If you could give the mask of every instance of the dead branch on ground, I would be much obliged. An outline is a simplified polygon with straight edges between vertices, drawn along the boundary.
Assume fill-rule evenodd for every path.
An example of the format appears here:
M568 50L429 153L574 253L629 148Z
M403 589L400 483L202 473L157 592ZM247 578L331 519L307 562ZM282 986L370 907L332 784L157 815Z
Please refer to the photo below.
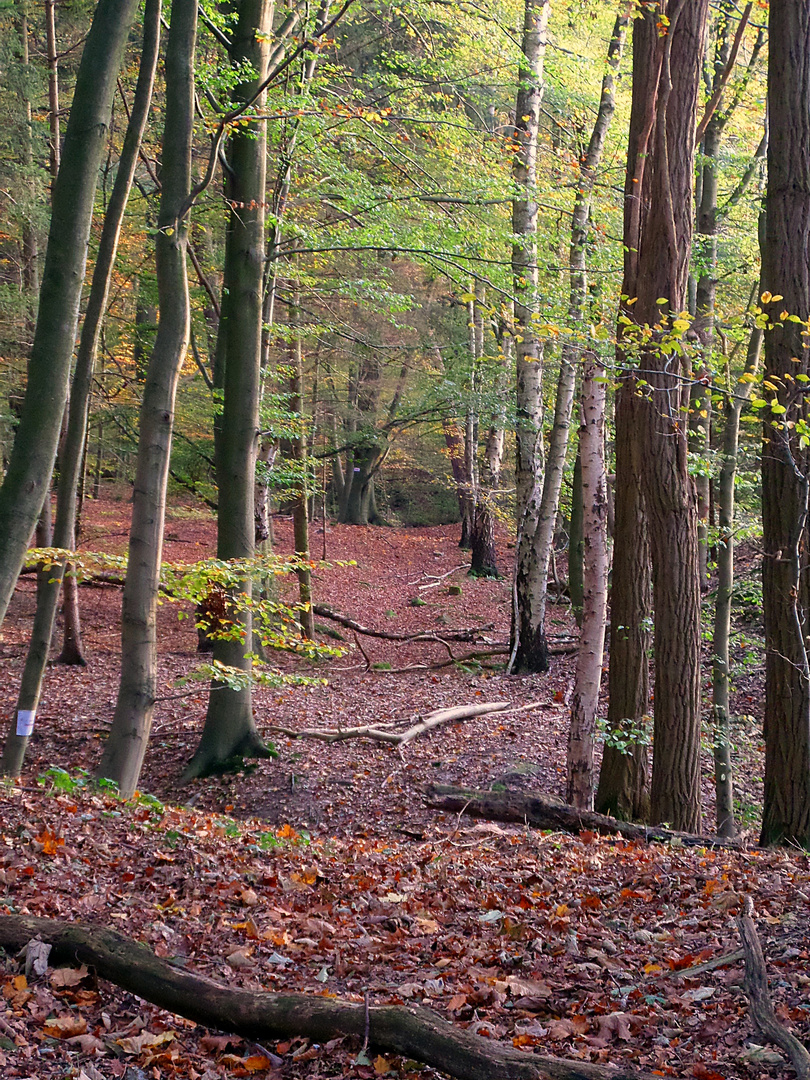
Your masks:
M570 832L576 834L583 830L609 835L619 834L626 839L645 842L676 842L688 846L698 846L737 850L740 845L732 841L680 832L657 826L647 826L622 821L604 815L577 809L551 796L540 793L526 794L514 791L497 791L471 790L451 786L429 785L426 790L427 805L431 808L452 812L462 811L470 815L498 821L526 824L542 829Z
M744 990L749 1001L751 1018L755 1026L764 1037L787 1054L800 1080L810 1080L810 1054L805 1046L777 1019L769 993L767 971L760 941L753 919L753 903L750 896L742 895L742 912L736 920L745 956Z
M195 1022L263 1043L275 1039L302 1036L321 1044L333 1038L349 1035L362 1039L367 1029L370 1046L419 1061L461 1080L628 1080L653 1080L652 1075L629 1068L598 1065L549 1057L521 1051L454 1026L426 1008L407 1006L374 1006L301 993L276 993L229 989L209 978L171 965L142 944L112 931L64 921L15 915L0 917L0 946L15 954L38 936L52 946L51 963L93 967L97 975L152 1003Z
M375 630L361 624L347 615L335 611L325 604L313 604L313 612L317 616L331 620L357 633L365 636L404 643L424 641L437 641L444 644L446 640L461 642L475 642L480 635L494 629L494 623L476 627L449 628L442 631L441 635L426 631L411 633Z
M297 730L274 726L271 730L293 739L306 738L332 743L360 738L364 738L397 746L403 746L419 736L444 724L452 723L495 712L501 713L509 710L509 702L493 702L442 709L434 711L412 723L404 730L399 732L388 730L403 721L390 721L341 729L311 729Z

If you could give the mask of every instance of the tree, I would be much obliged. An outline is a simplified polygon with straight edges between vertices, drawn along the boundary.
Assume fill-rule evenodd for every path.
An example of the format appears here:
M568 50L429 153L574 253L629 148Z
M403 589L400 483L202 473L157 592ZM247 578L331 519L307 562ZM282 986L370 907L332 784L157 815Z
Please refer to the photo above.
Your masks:
M123 50L138 6L137 0L99 0L84 48L66 131L60 168L53 189L51 222L24 402L8 467L0 492L0 625L4 618L30 538L48 491L64 410L75 339L98 170L107 138L111 106Z
M226 197L231 207L227 225L220 322L216 349L215 385L222 389L222 411L214 429L218 492L217 555L221 560L253 558L255 551L255 469L258 446L263 302L266 155L265 120L255 120L235 130L229 140ZM220 769L235 758L269 756L253 719L250 679L239 690L213 680L201 743L184 773L186 779ZM243 0L229 50L234 67L248 63L255 77L237 87L234 99L243 106L254 101L261 111L265 95L256 96L267 76L271 49L273 5L269 0ZM242 602L230 605L228 633L214 633L214 661L249 673L252 668L252 621L249 607ZM248 577L237 588L249 601L253 585Z
M769 19L768 112L769 130L765 236L762 245L762 306L769 319L765 334L765 384L769 400L764 423L762 462L763 568L763 604L765 623L765 787L761 843L788 842L810 847L810 667L806 640L810 577L806 556L810 459L807 450L807 404L804 386L810 372L806 332L810 315L810 275L806 256L810 240L810 7L785 0L771 0Z
M144 37L138 81L133 106L103 227L72 380L66 431L58 456L57 504L53 543L56 548L69 551L74 548L77 498L83 461L91 385L96 355L122 223L150 105L159 49L161 0L147 0L144 18ZM48 565L41 574L42 579L38 586L36 611L14 716L4 747L2 768L5 775L18 776L22 767L28 736L20 733L14 720L36 712L48 657L60 590L65 577L66 561L61 559L56 565Z
M651 795L651 817L687 831L700 831L700 598L695 487L688 473L686 418L689 400L689 362L682 340L689 321L683 319L692 229L692 187L696 109L708 3L699 0L691 4L672 2L645 11L635 22L633 35L634 77L626 193L625 236L626 253L622 312L623 342L633 337L636 367L617 404L617 529L614 564L634 563L643 547L642 534L635 533L636 550L618 546L619 500L624 515L639 527L639 495L643 496L651 556L655 621L655 747ZM643 637L643 614L636 608L621 631ZM646 659L637 654L631 671L640 674ZM629 445L620 476L619 443ZM637 591L645 576L637 573L635 602L645 599ZM634 676L632 690L643 688L643 676Z
M584 363L582 397L582 420L579 439L582 472L584 564L583 612L568 743L567 800L582 810L593 810L593 745L603 661L608 585L607 522L607 487L604 457L605 391L604 369L593 356L587 356Z
M189 297L186 270L187 216L190 209L191 157L194 115L194 61L197 21L197 0L174 0L166 52L166 111L163 137L161 202L155 246L160 315L158 329L147 372L140 414L138 453L129 544L129 556L122 611L122 669L113 721L98 771L100 776L116 781L125 797L131 796L137 785L149 735L157 688L156 613L175 396L179 371L186 354L189 331Z
M536 545L540 506L543 463L542 400L543 348L537 325L539 278L537 260L537 161L540 109L543 92L543 75L550 0L525 0L515 115L515 144L513 175L517 191L512 210L512 228L515 238L512 249L516 372L516 427L517 459L516 468L517 532L511 649L508 672L538 672L548 670L549 663L544 624L547 565L542 565Z

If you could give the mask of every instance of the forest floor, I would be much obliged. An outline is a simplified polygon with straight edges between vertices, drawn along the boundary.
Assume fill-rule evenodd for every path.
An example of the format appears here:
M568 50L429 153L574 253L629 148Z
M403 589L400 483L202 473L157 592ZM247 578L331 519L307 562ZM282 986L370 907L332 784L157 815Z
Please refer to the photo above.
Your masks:
M88 784L112 716L118 676L120 588L87 585L80 590L88 668L50 667L21 784L0 788L3 846L0 850L0 902L8 911L109 925L230 986L302 990L360 1001L424 1003L458 1024L523 1048L585 1061L633 1064L668 1075L708 1080L792 1076L790 1067L757 1037L747 1015L740 960L690 976L684 970L740 948L734 919L740 891L750 893L766 949L776 1014L810 1037L810 863L805 852L756 850L756 808L761 799L760 694L754 565L743 558L735 660L735 710L748 716L735 733L745 851L734 853L543 833L437 813L424 807L423 790L429 781L487 787L495 780L560 795L564 778L567 714L574 656L556 655L550 675L506 678L499 667L465 663L428 668L448 658L448 646L361 638L362 652L345 629L345 656L311 665L283 657L279 665L326 680L318 687L257 691L256 722L280 756L239 773L179 786L178 775L197 743L205 710L205 694L174 685L198 663L194 626L166 602L159 616L161 692L138 799L125 804ZM0 960L0 1067L9 1078L190 1077L430 1077L438 1074L387 1054L362 1055L350 1039L319 1047L295 1038L260 1046L205 1030L86 975L78 981L55 971L28 982L12 958ZM317 599L377 630L418 632L477 626L490 643L507 640L510 602L508 581L470 580L454 527L406 529L327 527L327 558L355 562L317 571ZM439 708L493 701L537 707L438 728L401 749L358 740L329 745L279 736L272 728L344 727L415 717ZM11 715L35 599L34 579L21 580L0 641L0 716ZM196 506L176 505L167 517L165 559L190 562L213 554L214 520ZM108 497L85 505L84 548L122 554L128 538L128 501ZM549 608L548 631L563 647L574 630L567 606ZM705 831L711 831L711 760L704 761ZM291 548L290 522L276 520L277 551ZM504 573L513 558L504 533L498 547ZM313 557L322 555L323 533L312 528ZM473 647L452 642L455 657Z

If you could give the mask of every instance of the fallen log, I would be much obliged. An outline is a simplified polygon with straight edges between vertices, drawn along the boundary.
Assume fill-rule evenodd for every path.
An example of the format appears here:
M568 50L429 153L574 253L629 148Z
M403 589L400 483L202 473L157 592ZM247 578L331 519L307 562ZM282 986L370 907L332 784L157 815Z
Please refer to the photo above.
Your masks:
M271 730L293 739L306 738L332 743L359 738L365 738L398 746L405 745L420 735L444 724L456 722L495 712L502 712L510 709L510 702L494 702L448 708L435 711L421 718L401 732L388 730L396 721L379 724L371 724L342 729L307 729L299 730L273 726Z
M745 956L744 991L749 1001L751 1018L758 1031L769 1041L777 1046L787 1054L800 1080L810 1080L810 1053L800 1040L777 1019L769 993L767 971L760 941L753 919L753 904L750 896L742 895L742 913L736 918Z
M261 1042L303 1035L319 1043L345 1035L368 1036L368 1043L377 1050L391 1052L419 1061L461 1080L620 1080L653 1080L652 1074L628 1068L597 1065L542 1056L508 1047L455 1026L428 1009L410 1006L373 1006L303 993L274 993L230 989L207 977L178 968L158 957L145 945L106 929L50 919L17 915L0 917L0 946L16 955L35 937L52 946L49 962L77 966L84 964L106 979L143 999L200 1024Z
M540 793L525 794L521 792L475 790L432 784L426 788L426 802L430 808L475 816L503 822L526 824L542 829L577 833L586 830L606 835L618 834L629 840L647 842L675 842L690 846L739 850L739 843L723 839L679 832L658 826L647 826L623 821L593 812L579 810L552 796Z

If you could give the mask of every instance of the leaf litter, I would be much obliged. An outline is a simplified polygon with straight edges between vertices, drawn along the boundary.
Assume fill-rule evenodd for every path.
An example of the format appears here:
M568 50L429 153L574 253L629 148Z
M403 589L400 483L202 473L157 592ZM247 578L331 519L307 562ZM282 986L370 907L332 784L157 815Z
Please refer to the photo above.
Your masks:
M776 1013L806 1041L810 1035L810 863L796 851L727 853L635 844L585 833L578 837L468 821L424 810L420 788L429 780L485 786L495 780L561 793L571 658L558 657L551 675L506 679L497 671L459 666L395 674L367 669L356 649L313 670L328 681L320 690L257 691L257 721L269 739L269 727L345 726L403 718L466 701L546 699L546 708L514 717L485 716L433 732L402 751L357 742L328 746L279 738L280 759L249 772L177 788L177 773L198 737L205 706L203 695L159 703L140 797L128 803L52 772L41 787L35 779L55 764L75 778L96 765L118 686L117 590L85 586L81 592L89 670L50 669L23 783L2 789L0 880L5 910L112 926L178 963L234 986L426 1005L460 1025L530 1050L594 1062L625 1062L670 1075L709 1080L792 1075L774 1048L761 1046L748 1018L734 917L739 892L751 893L766 952ZM424 1077L438 1074L390 1055L358 1056L358 1045L339 1039L320 1047L298 1038L263 1046L201 1028L96 979L88 969L25 970L25 958L0 958L0 1068L7 1077L155 1077ZM357 559L357 566L319 571L321 595L364 624L386 628L384 609L396 611L398 631L495 624L481 635L503 641L509 617L508 585L448 575L464 589L460 598L433 587L428 605L413 606L414 584L459 565L453 529L394 530L332 528L327 537L332 558ZM4 629L5 708L12 708L34 599L33 582L23 581ZM161 681L167 688L194 664L194 635L168 605L160 609ZM172 522L169 558L205 555L212 542L212 522L187 511ZM397 644L375 639L365 648L373 661L401 667L448 657L441 643ZM126 520L126 506L104 499L91 505L91 529ZM554 607L550 633L571 633L567 611ZM276 529L279 548L289 545L288 524Z

